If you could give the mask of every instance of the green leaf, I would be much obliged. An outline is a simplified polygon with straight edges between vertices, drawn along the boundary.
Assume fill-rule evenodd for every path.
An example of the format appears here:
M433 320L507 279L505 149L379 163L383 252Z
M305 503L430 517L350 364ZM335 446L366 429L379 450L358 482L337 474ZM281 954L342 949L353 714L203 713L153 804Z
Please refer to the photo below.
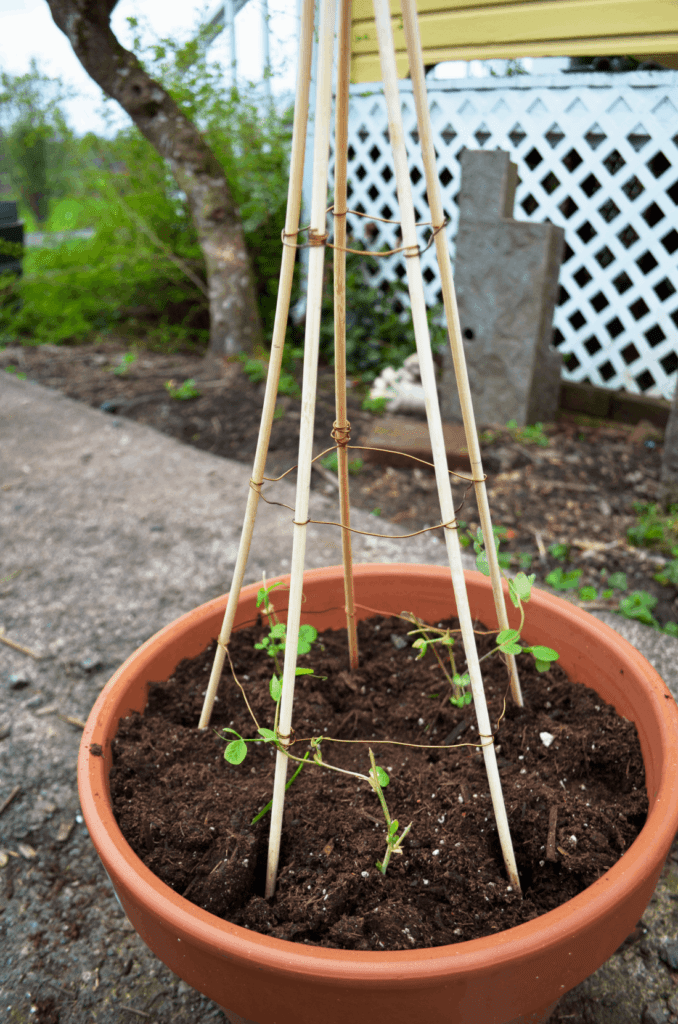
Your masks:
M611 589L605 589L601 595L602 599L607 600L611 599L614 595L614 591Z
M497 635L496 640L497 645L502 644L508 641L515 641L520 639L520 634L518 630L512 629L501 630Z
M559 656L558 652L545 646L537 645L529 648L535 659L542 661L547 662L558 660Z
M397 833L399 823L397 819L393 819L389 827L388 832L389 838L393 838Z
M527 575L523 572L518 572L513 581L516 591L522 602L528 602L530 598L532 587L536 578L536 574Z
M565 572L560 566L546 576L546 583L558 590L564 590L577 589L579 585L579 581L583 571L579 569Z
M611 574L607 582L610 587L624 591L628 589L627 576L625 572L616 572Z
M535 666L539 672L545 672L551 667L551 663L548 661L543 661L535 658Z
M313 669L308 667L297 667L295 670L295 675L298 676L309 675L313 675ZM325 676L321 678L326 678Z
M297 654L305 654L310 652L313 644L317 638L318 633L316 628L308 624L301 624L299 631L297 650Z
M585 601L592 601L596 600L597 596L597 591L595 587L591 586L585 586L580 588L578 596L580 600Z
M678 638L678 623L674 621L670 621L665 624L663 631L666 634Z
M270 638L278 640L281 639L285 640L286 634L286 625L283 623L274 623L271 627L269 633Z
M279 678L274 674L271 679L269 685L269 689L271 697L276 703L281 699L282 689L282 679Z
M490 576L490 570L486 553L483 549L476 557L476 567L482 574L486 576Z
M460 688L464 688L470 686L470 677L468 672L465 672L461 675L456 672L453 676L453 683Z
M376 772L377 780L380 786L385 787L389 785L390 780L388 775L384 769L380 766L376 766Z
M259 727L258 732L266 742L276 742L276 736L275 732L269 729L263 727Z
M247 747L245 742L242 738L229 743L224 752L224 757L230 764L239 765L244 761L247 753Z
M514 642L508 641L499 646L499 650L508 654L518 654L522 652L523 648L518 644Z
M469 691L464 694L461 700L462 705L467 705L471 703L473 699L473 694Z

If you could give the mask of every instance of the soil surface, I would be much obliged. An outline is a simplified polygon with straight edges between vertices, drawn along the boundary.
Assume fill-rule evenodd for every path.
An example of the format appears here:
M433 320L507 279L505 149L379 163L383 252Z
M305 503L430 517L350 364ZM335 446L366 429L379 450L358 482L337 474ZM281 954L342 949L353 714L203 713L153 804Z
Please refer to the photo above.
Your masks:
M326 736L322 759L361 778L306 766L287 793L277 890L271 902L263 898L270 816L250 824L271 797L275 755L271 744L248 744L246 759L236 766L224 760L224 748L235 736L258 735L234 677L223 679L211 730L198 732L196 725L216 643L196 659L182 661L167 684L152 684L147 712L122 721L113 747L112 798L117 820L130 845L151 870L178 893L209 912L277 938L339 948L365 950L425 948L477 938L529 921L570 899L600 877L631 844L644 824L647 808L642 757L634 724L622 719L590 689L570 683L559 666L539 675L530 656L518 656L526 708L518 709L507 694L507 670L498 656L484 662L488 707L496 736L502 785L524 896L512 889L504 868L472 706L452 707L451 689L432 650L418 660L409 622L394 618L364 621L359 628L360 670L349 672L345 630L325 632L299 664L314 671L298 678L295 694L295 757L302 758L312 736ZM269 632L260 625L236 633L231 645L234 670L259 724L272 728L274 706L268 690L274 663L265 650L254 649ZM370 740L391 781L384 792L392 816L413 827L383 876L374 864L384 856L386 829L380 806L366 777ZM480 656L495 649L494 634L478 635ZM458 672L465 668L457 633ZM407 745L377 746L385 737ZM443 625L458 631L457 619Z
M580 572L568 595L571 599L584 585L596 588L596 598L579 602L583 607L616 609L625 593L617 588L611 598L604 597L610 574L625 573L628 592L645 591L658 601L651 613L660 625L678 621L678 589L654 580L671 556L671 545L678 545L678 535L672 534L664 544L646 537L647 546L629 544L626 532L638 522L638 506L657 502L663 435L648 423L629 425L560 413L556 424L546 425L540 444L500 425L483 431L482 448L494 524L505 527L501 549L511 555L511 568L536 573L539 584L555 569ZM142 350L124 374L116 374L126 349L111 341L92 346L70 347L47 346L0 350L0 365L117 416L130 417L196 447L251 465L256 447L264 385L251 383L237 361L224 367L194 354L163 355ZM412 531L441 522L433 472L419 465L413 470L365 462L351 481L351 504ZM296 465L301 402L287 395L279 397L266 468L267 476L277 476ZM316 455L333 444L330 434L334 417L333 372L327 368L320 374L315 433ZM365 391L356 386L349 390L348 405L354 443L368 433L373 414L361 410ZM460 519L472 533L479 523L474 496L457 485L454 490ZM201 396L185 400L171 398L164 384L193 380ZM336 497L331 472L322 468L311 476L314 489ZM563 545L557 558L552 552L553 545Z

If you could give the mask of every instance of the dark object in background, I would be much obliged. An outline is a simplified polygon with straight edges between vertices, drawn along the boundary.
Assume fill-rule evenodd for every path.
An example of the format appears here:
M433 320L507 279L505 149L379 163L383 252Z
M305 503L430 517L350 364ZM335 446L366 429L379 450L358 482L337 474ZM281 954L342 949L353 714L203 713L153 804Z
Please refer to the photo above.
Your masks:
M0 274L10 273L22 276L22 266L24 239L24 223L18 219L17 205L15 201L1 200L0 205ZM1 243L10 243L12 251L8 252L4 251L7 247ZM14 251L18 244L21 248L20 252Z

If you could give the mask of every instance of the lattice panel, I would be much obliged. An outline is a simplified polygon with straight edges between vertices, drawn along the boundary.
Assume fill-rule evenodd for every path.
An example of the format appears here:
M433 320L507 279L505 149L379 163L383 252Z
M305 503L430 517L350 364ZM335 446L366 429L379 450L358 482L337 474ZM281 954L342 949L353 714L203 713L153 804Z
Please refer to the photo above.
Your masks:
M567 379L670 398L675 386L678 357L678 73L642 72L629 75L585 75L464 82L429 82L429 95L450 248L453 254L458 215L455 199L460 183L459 153L463 147L508 150L519 168L519 180L514 215L519 219L550 221L566 228L566 252L560 276L560 297L554 321L554 343L568 360L562 374ZM378 86L352 86L349 134L350 206L377 218L398 219L384 101ZM416 120L410 82L401 82L402 111L410 152L411 181L419 220L429 219L423 169L417 149ZM376 223L377 235L370 241L365 235L363 218L349 218L350 229L373 248L400 245L397 225ZM441 301L434 248L421 258L428 303ZM374 283L405 277L404 259L399 254L380 261Z

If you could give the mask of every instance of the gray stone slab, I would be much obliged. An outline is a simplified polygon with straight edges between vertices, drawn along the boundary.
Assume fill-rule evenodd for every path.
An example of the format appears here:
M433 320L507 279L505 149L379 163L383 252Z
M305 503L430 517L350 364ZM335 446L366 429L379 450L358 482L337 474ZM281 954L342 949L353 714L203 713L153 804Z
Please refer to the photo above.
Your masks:
M564 237L563 230L550 224L512 220L516 171L507 152L465 151L461 155L462 177L459 197L460 215L456 244L455 285L476 421L480 424L515 422L519 425L553 420L558 406L562 359L551 345L553 316ZM451 355L446 349L440 392L442 413L445 420L460 421L461 413Z

